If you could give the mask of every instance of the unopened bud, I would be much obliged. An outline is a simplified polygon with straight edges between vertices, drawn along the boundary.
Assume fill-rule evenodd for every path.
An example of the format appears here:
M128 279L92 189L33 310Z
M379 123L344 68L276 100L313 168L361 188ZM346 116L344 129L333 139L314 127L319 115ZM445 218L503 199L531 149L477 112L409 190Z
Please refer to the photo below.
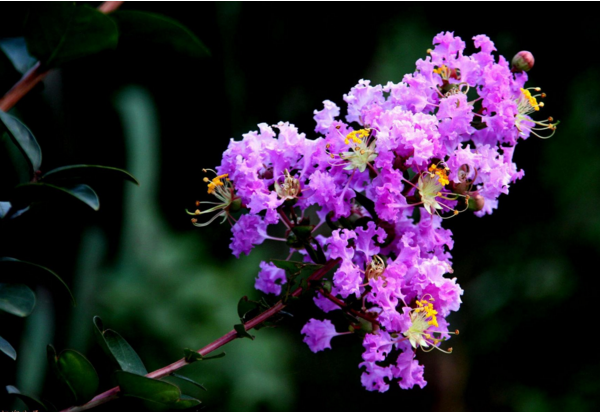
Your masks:
M513 57L512 62L513 71L520 72L524 71L526 72L530 70L534 65L535 60L532 54L528 51L521 51Z
M474 211L478 211L482 210L485 204L485 199L480 195L475 195L477 196L470 197L468 201L468 208Z
M231 212L236 212L240 210L242 206L242 202L240 198L235 198L231 203L229 210Z

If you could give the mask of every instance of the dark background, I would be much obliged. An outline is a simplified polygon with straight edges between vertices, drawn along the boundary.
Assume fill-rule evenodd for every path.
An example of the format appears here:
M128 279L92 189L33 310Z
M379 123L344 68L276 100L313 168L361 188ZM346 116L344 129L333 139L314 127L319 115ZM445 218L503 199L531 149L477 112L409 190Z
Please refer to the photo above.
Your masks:
M454 354L418 353L425 366L426 388L404 391L394 386L385 394L366 392L360 385L361 344L349 336L333 339L333 350L313 355L301 341L300 329L310 316L323 318L309 302L290 309L294 316L278 328L258 330L256 341L237 341L225 348L226 358L192 365L183 372L205 384L210 391L198 394L208 410L225 411L361 410L378 407L440 411L600 411L600 359L595 340L600 232L599 198L600 142L598 37L596 17L582 6L543 5L526 12L520 4L291 3L124 3L122 10L144 10L171 16L192 30L210 49L212 57L193 61L161 45L121 44L118 49L68 65L47 78L44 85L17 104L16 112L34 132L44 152L43 170L74 163L105 164L129 169L141 182L140 188L99 182L96 186L103 208L96 214L76 204L23 215L18 231L7 228L1 237L3 254L36 261L57 271L73 289L79 304L74 309L61 291L38 290L38 308L26 321L2 315L3 337L17 344L18 362L0 357L1 385L15 384L22 390L53 398L54 387L45 378L45 345L51 343L59 350L69 347L85 353L99 370L103 387L111 387L110 370L92 336L92 315L100 315L107 326L120 332L138 351L150 371L181 358L183 347L199 348L226 332L237 322L236 305L240 296L259 297L252 284L261 259L286 256L285 251L267 243L239 261L230 256L228 224L193 229L184 211L206 195L201 168L217 166L230 137L238 139L261 122L290 121L309 137L315 137L313 115L327 98L344 107L343 97L362 77L376 83L399 82L427 52L435 33L453 30L473 52L471 37L486 33L508 60L520 50L531 50L536 60L528 85L542 87L548 96L542 115L561 120L557 134L548 141L531 137L518 145L514 159L526 177L512 186L493 215L479 218L466 214L446 222L454 234L454 274L465 291L461 311L449 319L462 333L452 341ZM19 37L25 4L1 3L0 8L0 36ZM130 410L136 405L112 403L103 410Z

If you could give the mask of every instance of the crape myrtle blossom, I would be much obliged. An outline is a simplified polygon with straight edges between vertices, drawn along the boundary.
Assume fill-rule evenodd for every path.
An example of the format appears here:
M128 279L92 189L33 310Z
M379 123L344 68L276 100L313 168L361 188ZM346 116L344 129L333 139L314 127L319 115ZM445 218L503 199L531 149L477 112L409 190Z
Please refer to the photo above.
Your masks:
M452 232L442 227L444 220L469 211L479 216L494 213L501 194L508 194L510 185L525 176L512 160L517 142L532 135L548 137L556 131L554 119L536 120L545 96L538 88L525 86L534 56L521 51L511 66L503 56L495 56L495 45L485 34L473 37L476 53L465 55L466 43L450 31L436 35L426 57L417 61L415 72L404 76L401 82L376 85L362 79L343 96L344 109L328 99L314 114L316 134L308 137L286 121L271 126L263 123L237 141L232 138L212 181L207 178L208 192L218 199L209 210L189 213L195 215L215 212L232 225L231 251L237 257L266 241L282 241L291 249L287 260L303 265L339 261L337 267L322 278L310 281L314 302L328 320L310 319L301 332L313 353L331 347L332 337L349 334L362 338L361 382L367 390L384 392L395 382L403 389L426 386L423 367L418 360L419 351L452 352L444 342L459 331L451 331L447 316L460 308L463 291L453 276L451 251L453 247ZM261 263L255 287L262 292L286 298L295 275L274 261Z

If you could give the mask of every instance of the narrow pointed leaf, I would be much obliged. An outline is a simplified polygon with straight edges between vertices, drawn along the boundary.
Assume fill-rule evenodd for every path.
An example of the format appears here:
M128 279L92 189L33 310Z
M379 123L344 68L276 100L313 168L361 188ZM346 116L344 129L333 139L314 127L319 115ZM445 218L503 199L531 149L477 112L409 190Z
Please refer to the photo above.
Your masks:
M29 129L18 119L0 110L0 130L3 128L25 157L31 168L31 175L40 168L42 159L41 149L35 138Z
M109 349L123 371L134 373L140 375L145 375L148 373L143 363L138 355L122 336L113 330L108 329L104 331L103 336Z
M119 365L116 359L110 350L104 338L104 328L103 323L100 317L94 315L93 319L94 329L94 335L96 339L97 343L98 343L105 353L111 360L115 365Z
M25 285L21 284L0 283L0 309L17 316L24 317L28 316L32 312L36 302L35 295L31 289Z
M185 348L184 351L184 358L186 362L191 363L195 362L196 361L203 360L203 356L199 353L193 350L188 349L190 348Z
M216 359L221 358L226 356L226 352L223 352L216 355L207 356L203 356L202 360L206 361L207 360Z
M129 372L140 375L145 375L148 373L143 363L135 351L122 336L115 331L109 329L105 330L101 319L97 315L93 319L94 327L94 333L99 344L112 361L123 371Z
M11 200L13 206L19 208L23 208L34 202L41 201L52 201L59 202L68 199L76 199L80 201L97 211L100 206L98 197L95 191L90 187L84 184L81 184L70 187L64 187L43 183L30 183L17 186L14 191Z
M220 353L220 354L209 356L203 356L198 352L185 347L184 352L184 357L187 363L192 363L196 361L215 359L220 358L226 356L225 352Z
M104 50L116 48L119 34L117 26L111 18L90 6L84 5L77 5L72 2L50 2L36 5L32 7L25 23L25 37L29 53L37 58L47 67L55 67L74 60L97 53Z
M1 351L8 356L14 360L16 360L17 354L15 350L10 343L0 336L0 351Z
M72 165L56 168L44 174L41 178L42 181L51 182L58 182L66 180L76 180L101 179L112 179L110 178L126 180L139 185L139 183L135 177L125 170L113 167L94 165L87 165L81 164L79 165Z
M255 339L255 336L254 336L249 333L248 333L243 324L236 324L235 326L234 324L234 329L237 333L238 337L243 338L247 338L253 340Z
M54 290L56 285L60 284L67 292L74 306L76 302L73 295L67 284L53 271L43 266L37 264L8 257L0 257L0 282L17 282L24 283L30 286L37 284L41 284L45 286L50 290Z
M186 381L204 390L204 391L208 391L206 387L203 385L185 376L179 374L173 373L170 375L172 376L182 380Z

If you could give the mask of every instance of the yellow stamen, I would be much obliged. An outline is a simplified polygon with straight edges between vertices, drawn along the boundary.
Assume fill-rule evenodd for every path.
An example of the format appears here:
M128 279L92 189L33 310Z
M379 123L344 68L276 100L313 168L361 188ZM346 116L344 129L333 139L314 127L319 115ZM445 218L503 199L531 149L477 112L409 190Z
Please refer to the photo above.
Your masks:
M362 142L362 138L364 138L368 137L369 133L369 131L365 129L359 129L348 134L345 139L345 144L349 144L350 140L357 144L361 144Z
M540 105L537 101L535 97L531 95L530 91L526 89L521 88L520 90L524 97L528 100L530 105L535 111L539 111Z
M222 186L225 184L220 180L228 177L228 174L224 174L217 176L210 181L210 183L208 179L209 178L204 178L204 182L209 182L208 185L208 194L212 194L218 186ZM226 180L229 181L229 179Z

